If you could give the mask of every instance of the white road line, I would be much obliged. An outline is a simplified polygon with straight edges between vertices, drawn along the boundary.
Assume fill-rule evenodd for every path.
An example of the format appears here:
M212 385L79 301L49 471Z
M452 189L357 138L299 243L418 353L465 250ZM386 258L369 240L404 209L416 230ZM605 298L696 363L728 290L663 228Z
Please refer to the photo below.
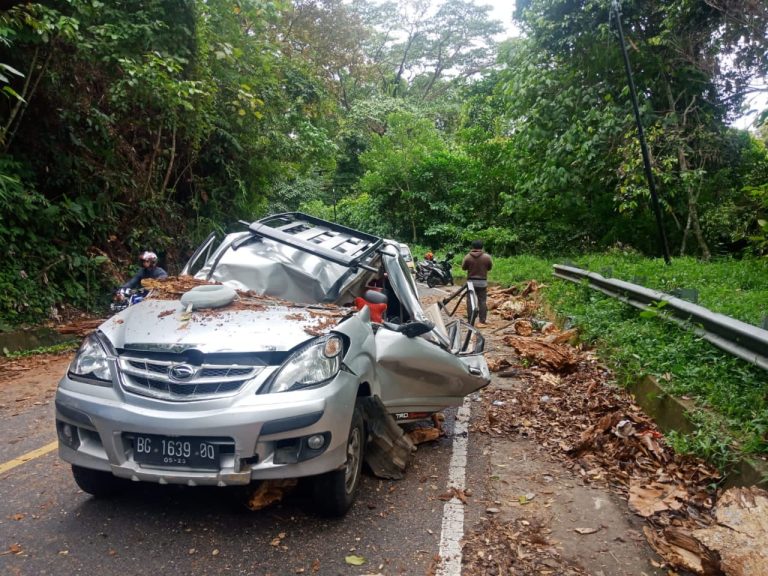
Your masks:
M439 551L442 561L436 572L436 576L460 576L462 560L461 541L464 534L464 505L458 498L454 497L449 501L445 503L443 515ZM463 490L465 486L468 438L468 425L470 417L470 399L467 395L455 418L453 445L447 487Z

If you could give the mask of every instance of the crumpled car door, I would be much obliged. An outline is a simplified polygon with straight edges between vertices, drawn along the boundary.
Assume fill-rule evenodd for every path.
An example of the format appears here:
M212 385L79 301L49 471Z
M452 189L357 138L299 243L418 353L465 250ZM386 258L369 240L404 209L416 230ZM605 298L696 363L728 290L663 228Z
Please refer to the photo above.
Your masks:
M422 336L410 338L399 332L382 327L376 333L376 369L383 401L390 413L434 412L450 406L461 405L465 396L487 385L491 378L483 354L454 354L448 349Z
M377 378L380 384L381 398L390 413L434 412L450 406L461 405L464 397L488 384L490 376L486 361L482 355L483 340L479 333L467 323L457 320L447 327L443 324L438 312L428 313L421 308L414 281L401 259L384 254L383 262L388 273L391 286L400 302L410 313L411 319L417 321L429 321L436 326L432 331L420 336L411 337L385 324L376 331L375 338Z

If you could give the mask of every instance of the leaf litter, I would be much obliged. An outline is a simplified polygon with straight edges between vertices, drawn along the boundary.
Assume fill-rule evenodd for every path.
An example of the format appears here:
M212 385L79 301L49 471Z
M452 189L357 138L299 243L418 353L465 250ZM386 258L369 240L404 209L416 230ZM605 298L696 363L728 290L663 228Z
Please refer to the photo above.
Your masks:
M716 489L722 479L717 471L702 460L677 454L666 442L663 434L628 392L616 386L612 372L599 361L592 351L574 343L576 330L559 331L552 323L535 319L540 307L539 291L544 287L532 281L523 288L490 289L488 294L489 324L484 335L500 344L501 353L486 354L490 370L498 375L513 374L519 385L485 389L480 393L485 420L472 422L471 431L494 437L518 437L532 440L562 461L584 485L599 485L618 493L628 504L630 510L645 520L644 533L650 546L664 559L668 568L706 575L742 576L765 573L768 557L764 544L768 539L768 492L757 488ZM587 574L581 568L562 558L542 527L519 520L506 523L492 516L475 532L466 536L463 543L463 574ZM574 530L587 537L601 528L585 527Z

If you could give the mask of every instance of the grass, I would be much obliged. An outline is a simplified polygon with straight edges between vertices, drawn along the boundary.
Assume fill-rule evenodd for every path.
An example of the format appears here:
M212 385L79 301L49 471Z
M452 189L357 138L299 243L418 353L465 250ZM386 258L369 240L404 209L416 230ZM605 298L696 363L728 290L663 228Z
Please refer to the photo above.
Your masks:
M659 315L647 314L582 285L556 279L552 276L552 264L566 262L526 257L496 258L491 280L505 286L534 279L546 285L543 295L550 308L579 327L583 339L595 347L599 355L612 366L620 383L648 374L654 376L668 393L693 399L699 408L691 417L698 428L692 435L672 434L668 437L678 451L699 455L723 469L742 455L768 455L768 379L764 370L728 354L675 324L663 320ZM704 263L688 258L674 259L669 267L663 261L644 258L632 253L615 252L601 255L585 255L572 262L578 267L666 292L679 288L692 288L699 292L699 305L759 326L768 312L768 259L725 259Z
M603 255L588 255L576 260L578 267L599 273L607 268L611 270L610 276L632 282L637 277L645 281L637 283L666 293L678 288L696 289L699 293L698 304L709 309L759 326L768 314L768 258L720 259L706 264L692 258L675 258L669 266L660 259L647 259L634 254L612 253Z
M56 354L62 352L72 351L77 349L81 342L80 340L68 340L58 344L48 346L44 346L32 349L28 349L5 353L4 357L11 359L27 357L45 354Z

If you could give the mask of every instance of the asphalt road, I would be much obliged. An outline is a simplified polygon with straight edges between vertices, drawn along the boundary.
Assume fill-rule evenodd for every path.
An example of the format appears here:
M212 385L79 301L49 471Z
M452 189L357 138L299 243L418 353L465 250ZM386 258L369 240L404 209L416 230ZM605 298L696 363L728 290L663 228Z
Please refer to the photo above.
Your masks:
M207 575L370 574L430 574L439 550L445 502L438 497L446 492L455 410L449 410L446 421L447 437L420 446L403 481L380 480L369 473L364 476L359 498L345 519L327 520L314 515L307 493L299 488L278 503L255 513L244 506L241 492L231 489L130 484L115 500L97 500L79 490L72 479L68 465L59 460L54 449L0 474L0 575L52 575L97 574L104 576L183 574ZM54 441L52 404L46 404L4 419L0 426L5 443L0 446L1 465ZM344 560L349 554L365 558L365 564L355 567ZM483 463L474 458L469 473L482 475Z

